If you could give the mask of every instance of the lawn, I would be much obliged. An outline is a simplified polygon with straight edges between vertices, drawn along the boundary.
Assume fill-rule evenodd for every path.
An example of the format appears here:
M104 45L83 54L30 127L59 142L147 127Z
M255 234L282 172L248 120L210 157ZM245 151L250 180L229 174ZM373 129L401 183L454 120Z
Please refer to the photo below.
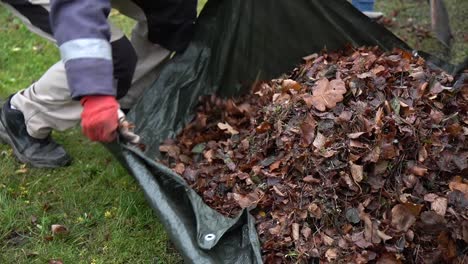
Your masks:
M9 147L0 144L0 263L47 263L51 260L61 260L65 263L180 263L181 259L177 252L172 248L165 231L145 201L144 197L137 184L119 163L99 144L90 142L80 134L79 127L63 133L54 133L54 138L63 145L74 159L70 167L58 169L34 169L16 162ZM59 59L56 47L31 33L16 19L2 7L0 8L0 98L4 98L36 81L45 70ZM421 11L414 7L427 1L409 0L410 8L402 8L402 1L379 1L377 7L388 14L399 7L403 10L400 19L407 19L412 10L420 16ZM461 37L461 43L457 42L454 53L455 61L460 61L467 51L466 38ZM465 17L467 8L456 8L458 4L466 7L467 0L449 0L449 10L456 12L460 9L460 16ZM63 235L52 235L51 228L55 223L68 227L68 233ZM128 30L132 23L113 12L113 20ZM466 20L465 24L454 22L456 32L466 37ZM400 34L413 44L413 37L401 30ZM428 26L427 21L422 18L422 26Z

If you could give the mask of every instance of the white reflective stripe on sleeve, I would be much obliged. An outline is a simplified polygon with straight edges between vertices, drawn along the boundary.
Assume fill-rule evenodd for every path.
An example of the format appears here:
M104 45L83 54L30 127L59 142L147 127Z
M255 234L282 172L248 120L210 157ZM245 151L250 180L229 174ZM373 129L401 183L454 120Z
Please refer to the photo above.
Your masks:
M112 52L110 43L107 40L94 38L84 38L80 39L77 39L65 42L59 47L63 64L70 60L76 59L87 58L92 58L101 59L112 60Z

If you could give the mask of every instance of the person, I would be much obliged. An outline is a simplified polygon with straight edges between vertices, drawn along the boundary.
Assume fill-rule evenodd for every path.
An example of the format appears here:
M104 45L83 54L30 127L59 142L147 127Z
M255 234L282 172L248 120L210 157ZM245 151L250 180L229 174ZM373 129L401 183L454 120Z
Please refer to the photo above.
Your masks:
M181 52L187 47L193 33L196 16L197 0L19 0L0 0L0 3L23 21L31 31L56 43L60 51L61 60L49 68L40 79L27 88L11 95L0 109L0 140L10 145L17 159L32 166L54 168L70 164L71 159L64 149L52 139L51 134L53 130L63 131L73 127L81 121L82 132L92 141L109 142L115 140L120 108L124 111L131 107L156 77L158 67L169 58L173 52ZM130 40L114 25L107 19L112 8L137 21Z

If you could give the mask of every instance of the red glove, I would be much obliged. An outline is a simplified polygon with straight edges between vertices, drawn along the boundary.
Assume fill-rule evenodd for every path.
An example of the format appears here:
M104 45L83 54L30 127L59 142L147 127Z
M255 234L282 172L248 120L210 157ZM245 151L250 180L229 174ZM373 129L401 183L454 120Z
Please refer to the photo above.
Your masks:
M114 96L104 95L92 95L88 96L84 96L80 101L83 107L82 118L81 122L83 134L93 141L108 142L115 140L117 136L118 120L118 113L119 105Z

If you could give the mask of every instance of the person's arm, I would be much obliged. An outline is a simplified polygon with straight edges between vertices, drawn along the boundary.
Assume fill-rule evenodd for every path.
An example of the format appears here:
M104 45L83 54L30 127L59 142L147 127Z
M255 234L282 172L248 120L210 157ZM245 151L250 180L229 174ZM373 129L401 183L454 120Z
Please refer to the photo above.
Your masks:
M115 98L116 90L113 84L113 69L112 52L110 42L110 28L107 21L107 17L111 9L110 0L51 0L51 6L50 19L54 35L60 50L61 58L65 66L71 97L75 100L80 100L83 107L81 124L83 132L87 137L94 141L110 142L116 138L116 132L118 125L118 118L117 113L119 106Z
M107 17L111 9L110 0L51 0L51 6L50 19L54 36L59 47L62 60L64 62L72 98L79 99L86 95L111 95L115 96L116 92L113 83L113 68L111 47L109 42L110 36L110 29L107 21Z

